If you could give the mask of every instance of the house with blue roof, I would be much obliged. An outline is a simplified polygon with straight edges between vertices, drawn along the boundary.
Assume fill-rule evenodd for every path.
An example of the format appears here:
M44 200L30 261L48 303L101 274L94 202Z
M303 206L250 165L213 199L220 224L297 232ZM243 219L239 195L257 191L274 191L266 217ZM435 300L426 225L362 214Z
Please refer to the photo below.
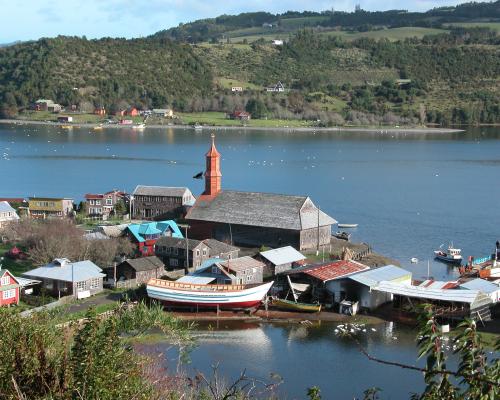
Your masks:
M162 237L166 237L183 238L182 232L174 220L166 220L164 221L156 221L137 224L130 224L126 229L126 234L137 246L138 253L142 256L150 256L155 255L155 242Z

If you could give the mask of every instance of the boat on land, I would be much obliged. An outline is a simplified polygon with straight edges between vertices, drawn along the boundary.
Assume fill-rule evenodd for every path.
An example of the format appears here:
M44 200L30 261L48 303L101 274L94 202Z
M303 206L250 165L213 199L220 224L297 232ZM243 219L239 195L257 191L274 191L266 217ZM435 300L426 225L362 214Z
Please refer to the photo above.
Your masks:
M202 125L197 123L198 124L194 124L193 126L195 130L199 130L203 129L203 126Z
M451 245L453 244L449 245L447 250L442 250L442 245L441 245L439 250L434 250L435 258L444 262L452 264L461 264L462 260L461 249L455 248Z
M358 227L358 224L340 224L339 222L338 227L341 228L354 228Z
M349 241L351 235L352 234L344 231L337 231L337 232L333 234L333 236L339 239Z
M135 129L140 130L145 128L145 124L144 123L140 123L140 124L133 125L132 128L133 129Z
M302 312L321 312L321 304L313 304L297 302L284 299L277 298L272 300L272 305L276 307L281 309L297 311Z
M103 126L101 125L102 124L98 125L94 127L93 128L94 131L98 131L103 130Z
M171 281L160 279L151 279L147 284L146 288L148 296L165 304L176 307L196 307L226 309L247 309L256 308L262 303L273 283L255 284L199 284L184 282Z

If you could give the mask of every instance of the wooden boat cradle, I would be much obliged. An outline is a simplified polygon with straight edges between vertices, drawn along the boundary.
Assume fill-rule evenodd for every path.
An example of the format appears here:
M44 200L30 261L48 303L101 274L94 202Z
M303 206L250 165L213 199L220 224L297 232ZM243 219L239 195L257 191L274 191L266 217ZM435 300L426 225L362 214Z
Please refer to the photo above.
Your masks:
M218 284L208 285L189 283L185 283L160 279L151 279L147 284L150 285L180 290L193 291L212 291L235 292L260 286L263 284L240 284L232 285Z

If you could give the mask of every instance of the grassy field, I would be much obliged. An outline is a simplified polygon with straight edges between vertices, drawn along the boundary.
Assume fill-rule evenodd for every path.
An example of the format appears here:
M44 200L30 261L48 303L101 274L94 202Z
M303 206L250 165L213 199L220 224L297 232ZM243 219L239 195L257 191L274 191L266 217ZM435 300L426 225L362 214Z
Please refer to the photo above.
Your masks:
M178 115L184 124L193 124L197 123L202 125L221 126L233 126L266 127L270 128L275 127L308 127L313 125L312 121L293 120L263 119L252 119L248 121L239 121L226 118L225 113L219 112L200 112L198 113L178 113Z
M2 269L6 269L10 271L13 275L18 276L27 271L34 268L33 264L28 260L14 260L4 256L4 254L14 246L10 244L0 243L0 257L5 257L1 263L2 265Z
M434 35L448 32L447 30L430 28L414 27L397 27L399 28L386 29L364 32L333 31L324 32L320 34L331 36L339 36L348 41L362 38L381 39L383 38L392 41L403 40L407 38L417 37L421 38L427 35Z
M216 81L218 85L225 89L230 89L235 86L240 87L241 87L245 90L262 90L262 87L259 86L248 82L236 79L230 78L224 78L220 77L222 78L217 78Z
M461 23L450 23L446 25L452 27L457 27L457 26L466 28L475 27L485 27L489 28L498 32L500 32L500 22L465 22Z
M73 123L101 123L105 120L109 118L113 118L117 120L122 118L125 119L132 119L136 123L142 122L143 118L142 116L132 117L126 116L122 117L116 116L117 117L109 116L100 116L92 114L78 113L67 113L61 112L60 114L56 114L44 111L24 111L16 118L21 120L42 121L57 122L57 118L61 116L69 116L73 117ZM67 125L71 125L71 123L67 123Z

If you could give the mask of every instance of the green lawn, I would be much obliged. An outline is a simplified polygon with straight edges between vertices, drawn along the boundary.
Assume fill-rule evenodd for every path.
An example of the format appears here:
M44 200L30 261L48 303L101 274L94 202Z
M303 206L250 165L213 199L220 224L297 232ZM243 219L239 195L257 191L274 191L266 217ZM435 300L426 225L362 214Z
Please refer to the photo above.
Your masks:
M391 41L403 40L407 38L417 37L420 38L427 35L435 35L449 32L448 30L431 28L413 27L400 27L396 28L386 29L364 32L333 31L324 32L320 34L331 36L339 36L348 41L358 39L363 37L377 39L385 38Z
M91 114L86 114L66 113L62 112L58 114L42 111L34 112L36 111L24 111L18 115L17 119L24 120L57 122L57 118L60 116L69 116L73 117L73 123L103 123L106 119L111 118L117 120L122 119L132 119L136 123L142 122L144 117L140 116L133 117L127 116L122 117L116 116L102 116ZM71 122L66 124L71 126Z
M239 126L262 127L305 127L312 126L312 121L293 120L263 119L252 119L248 121L239 121L226 118L225 113L219 112L200 112L198 113L178 113L179 116L184 124L194 124L196 123L204 125L223 126Z
M489 28L498 32L500 32L500 22L464 22L462 23L451 23L447 24L447 26L454 27L458 26L466 28L475 27L485 27Z
M10 271L13 275L18 276L27 271L34 268L33 264L28 260L13 260L5 256L4 253L11 249L14 245L7 244L3 243L0 243L0 257L4 257L2 263L2 269L6 269Z

